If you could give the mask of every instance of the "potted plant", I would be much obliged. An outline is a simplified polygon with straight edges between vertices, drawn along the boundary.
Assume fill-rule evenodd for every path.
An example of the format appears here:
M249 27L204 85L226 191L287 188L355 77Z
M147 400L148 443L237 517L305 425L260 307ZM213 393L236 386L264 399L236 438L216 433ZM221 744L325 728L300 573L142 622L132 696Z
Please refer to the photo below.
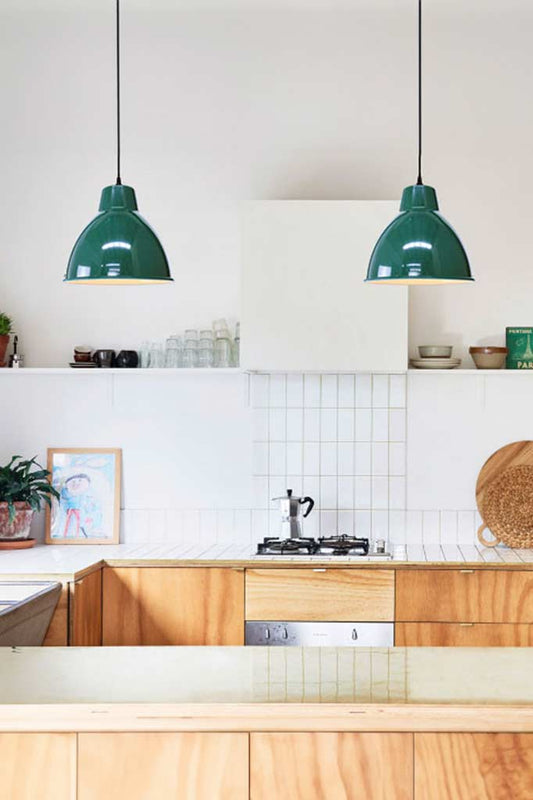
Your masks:
M0 367L5 367L5 358L10 338L10 334L12 330L12 319L6 314L0 311Z
M51 497L60 498L57 491L48 480L50 472L39 465L35 457L29 460L23 460L21 456L13 456L8 464L0 468L0 539L18 540L28 538L30 531L30 527L34 512L40 510L43 501L51 508Z

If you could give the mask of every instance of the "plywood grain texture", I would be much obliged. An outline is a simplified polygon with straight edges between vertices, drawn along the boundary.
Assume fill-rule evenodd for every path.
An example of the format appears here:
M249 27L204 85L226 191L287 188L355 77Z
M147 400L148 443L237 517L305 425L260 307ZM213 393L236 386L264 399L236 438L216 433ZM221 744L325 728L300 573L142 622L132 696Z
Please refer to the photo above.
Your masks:
M317 621L392 621L394 617L394 571L382 569L369 570L333 569L247 569L246 574L246 620Z

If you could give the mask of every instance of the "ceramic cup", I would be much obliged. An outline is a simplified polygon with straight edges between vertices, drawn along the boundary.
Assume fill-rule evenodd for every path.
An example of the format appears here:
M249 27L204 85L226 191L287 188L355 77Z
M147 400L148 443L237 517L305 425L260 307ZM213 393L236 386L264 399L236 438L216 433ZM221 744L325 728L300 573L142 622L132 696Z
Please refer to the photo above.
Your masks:
M116 358L115 365L118 368L137 368L139 362L138 353L133 350L121 350Z
M94 352L93 357L93 361L101 368L111 368L114 364L115 355L115 351L111 349L101 349Z

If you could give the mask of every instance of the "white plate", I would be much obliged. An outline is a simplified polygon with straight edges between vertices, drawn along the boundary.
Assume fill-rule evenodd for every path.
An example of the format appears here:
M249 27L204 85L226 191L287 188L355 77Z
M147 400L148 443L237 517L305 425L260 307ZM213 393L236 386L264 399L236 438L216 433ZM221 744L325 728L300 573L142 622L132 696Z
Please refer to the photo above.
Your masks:
M419 369L453 369L458 367L461 363L461 359L441 358L443 359L435 358L427 358L423 359L412 359L410 363L412 367Z

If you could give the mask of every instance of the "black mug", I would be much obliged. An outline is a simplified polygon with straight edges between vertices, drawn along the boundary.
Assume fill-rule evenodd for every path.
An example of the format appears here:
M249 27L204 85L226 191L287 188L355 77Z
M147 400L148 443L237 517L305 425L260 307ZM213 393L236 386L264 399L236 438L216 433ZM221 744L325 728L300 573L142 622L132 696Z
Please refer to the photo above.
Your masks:
M121 350L116 358L115 363L116 368L137 368L139 360L137 351L132 350Z
M101 368L110 368L114 366L115 355L115 351L110 349L101 349L95 351L93 355L93 361Z

